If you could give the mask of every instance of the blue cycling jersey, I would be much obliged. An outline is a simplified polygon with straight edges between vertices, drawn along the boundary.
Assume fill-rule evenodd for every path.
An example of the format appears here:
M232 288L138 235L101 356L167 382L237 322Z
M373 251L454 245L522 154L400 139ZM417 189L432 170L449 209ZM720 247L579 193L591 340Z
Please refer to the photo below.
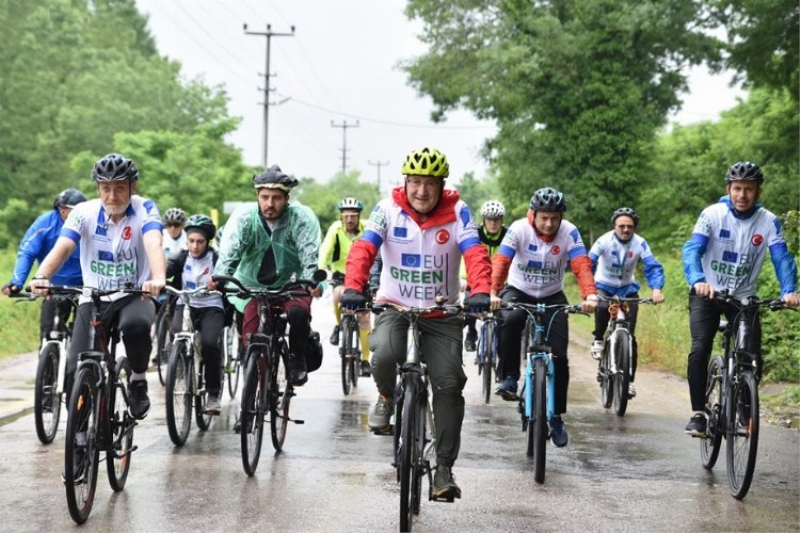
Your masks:
M53 248L60 234L63 224L58 210L53 209L37 218L24 235L18 250L17 259L11 282L19 287L23 286L31 271L34 261L40 264ZM83 285L80 263L80 250L77 246L72 254L50 280L52 284L59 285L79 286Z

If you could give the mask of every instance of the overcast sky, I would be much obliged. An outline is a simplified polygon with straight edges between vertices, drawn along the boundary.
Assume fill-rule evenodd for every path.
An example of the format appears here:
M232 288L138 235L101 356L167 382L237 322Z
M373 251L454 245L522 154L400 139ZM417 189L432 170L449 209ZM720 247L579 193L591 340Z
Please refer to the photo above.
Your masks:
M161 54L182 63L185 78L201 76L208 85L224 85L230 99L229 113L244 120L229 141L242 149L246 163L260 166L263 156L263 94L266 51L266 37L244 34L243 23L248 24L248 31L265 32L267 22L275 33L290 33L294 24L295 35L271 38L271 102L280 103L269 108L269 164L279 164L285 172L326 181L342 168L343 134L346 130L347 170L359 170L364 180L377 180L379 169L383 190L398 182L403 158L413 148L431 144L444 151L451 163L451 176L457 180L465 173L473 170L478 178L484 177L486 166L477 155L483 140L496 132L494 124L478 121L465 111L449 114L446 122L440 126L430 122L431 99L417 95L397 68L397 62L424 53L424 46L415 38L420 26L407 20L403 14L404 0L135 0L140 10L149 15L149 25ZM720 111L734 106L739 92L727 88L727 77L712 77L699 71L690 73L692 94L684 96L684 108L673 120L683 123L715 119Z

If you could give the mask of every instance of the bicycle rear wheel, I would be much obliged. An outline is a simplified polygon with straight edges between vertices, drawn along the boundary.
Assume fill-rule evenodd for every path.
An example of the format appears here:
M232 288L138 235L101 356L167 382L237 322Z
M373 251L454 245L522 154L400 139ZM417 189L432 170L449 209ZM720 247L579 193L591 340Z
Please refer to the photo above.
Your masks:
M705 410L707 417L707 438L701 439L700 448L702 466L708 470L712 469L716 463L719 454L724 427L721 423L723 415L722 410L722 383L723 359L719 356L714 356L709 363L705 402Z
M613 398L615 413L620 417L624 416L627 408L628 400L629 383L630 383L631 340L629 332L623 329L615 330L616 340L615 345L616 373L614 377L614 398Z
M264 416L268 394L265 389L268 385L268 377L264 376L265 369L260 368L262 362L261 355L256 347L251 346L248 352L248 363L245 371L243 393L241 404L241 452L244 471L249 476L254 475L260 458L264 427Z
M408 532L412 531L412 522L414 489L412 485L415 477L417 429L418 425L417 394L416 388L407 384L402 413L402 424L400 428L399 453L400 499L400 532Z
M270 386L271 396L270 409L271 435L274 449L278 452L282 450L290 420L289 414L291 399L294 394L293 389L287 382L287 371L284 358L288 356L287 345L284 343L280 352L272 356L272 367L270 371L271 381Z
M200 361L200 367L197 378L198 382L198 388L194 403L195 409L195 416L198 427L201 431L205 431L209 429L212 419L212 415L205 413L207 403L208 393L205 384L205 365L203 361Z
M544 359L538 357L534 362L532 419L528 425L528 432L532 431L534 466L534 478L537 483L543 483L545 478L546 446L548 435L547 406L547 365Z
M52 442L57 432L61 409L61 395L58 391L59 346L57 342L52 341L45 344L40 354L35 381L34 416L37 436L44 445Z
M227 375L227 379L228 389L231 399L234 399L237 393L239 385L242 363L241 365L240 337L236 325L234 324L223 329L223 344L225 356L224 360L226 365L225 371Z
M178 446L182 446L186 441L190 432L191 424L192 397L191 390L191 365L187 366L187 355L188 347L186 342L179 340L174 344L167 369L167 382L165 398L166 408L166 418L169 436L173 443Z
M740 500L744 498L748 492L752 481L756 461L759 432L759 402L757 386L752 372L744 369L738 376L738 380L733 386L732 395L728 402L727 429L727 469L730 492L735 498Z
M608 341L604 341L604 350L601 359L598 364L598 379L600 383L601 391L601 404L606 409L611 407L614 393L613 389L614 385L613 381L613 377L609 370L610 366L610 362L609 361L612 355L609 353L610 345Z
M479 373L482 373L482 390L485 404L489 404L493 391L493 364L492 366L493 352L494 324L490 321L484 321L481 330L481 336L479 342Z
M68 412L66 432L64 478L68 508L71 516L76 523L82 524L87 520L92 508L96 490L99 460L98 423L99 402L102 401L102 396L96 385L96 379L88 369L79 371L72 389L68 405Z
M343 317L340 327L341 331L340 343L341 367L341 375L342 389L345 396L350 395L352 384L352 346L350 345L351 337L349 334L349 322L346 317Z
M360 331L357 322L354 317L350 322L349 334L351 338L348 344L351 348L352 358L351 356L350 372L351 374L350 378L352 385L352 387L357 388L358 384L358 379L361 372L361 358Z
M109 372L108 417L109 415L108 426L109 430L106 437L110 444L106 450L107 472L110 485L115 492L123 490L125 486L131 463L135 422L128 411L128 394L131 372L130 363L126 357L120 355L116 362L115 368Z

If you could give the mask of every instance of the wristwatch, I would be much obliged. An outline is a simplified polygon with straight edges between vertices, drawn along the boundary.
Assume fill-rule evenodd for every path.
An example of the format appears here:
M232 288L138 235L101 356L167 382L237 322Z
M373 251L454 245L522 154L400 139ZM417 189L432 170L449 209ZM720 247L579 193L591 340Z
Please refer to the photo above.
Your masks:
M45 280L49 279L48 277L40 273L38 273L34 275L32 279L35 280Z

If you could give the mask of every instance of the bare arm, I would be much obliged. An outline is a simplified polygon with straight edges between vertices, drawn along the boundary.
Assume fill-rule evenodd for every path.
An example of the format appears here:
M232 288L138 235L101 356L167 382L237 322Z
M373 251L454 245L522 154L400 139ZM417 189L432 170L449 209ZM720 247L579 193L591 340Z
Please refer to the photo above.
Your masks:
M151 279L147 281L143 284L142 289L150 292L153 297L157 296L165 286L166 282L166 261L162 246L162 232L153 230L146 232L143 236L143 241L148 259L151 272Z

